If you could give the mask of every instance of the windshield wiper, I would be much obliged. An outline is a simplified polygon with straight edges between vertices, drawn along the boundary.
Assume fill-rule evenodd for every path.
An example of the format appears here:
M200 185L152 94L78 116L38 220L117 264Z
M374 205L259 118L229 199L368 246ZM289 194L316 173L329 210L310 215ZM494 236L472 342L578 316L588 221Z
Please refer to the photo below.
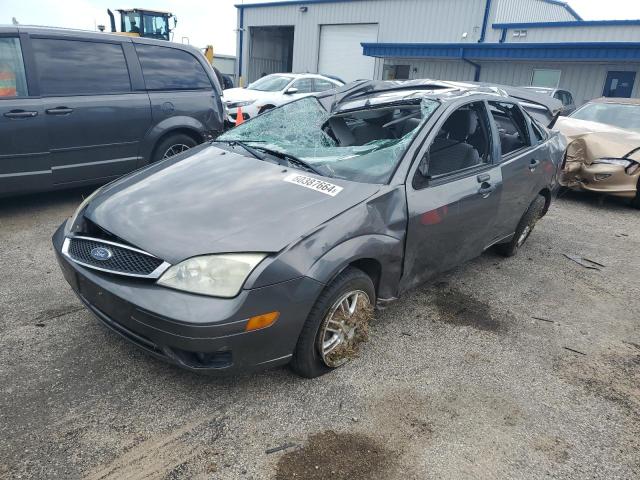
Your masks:
M214 140L217 142L224 143L228 143L230 146L239 145L257 159L264 160L265 156L260 152L252 147L248 146L247 144L242 141L236 140Z
M314 173L321 176L329 176L322 173L310 164L307 162L291 154L275 150L270 149L260 146L259 149L277 157L281 158L287 161L292 164L296 165Z

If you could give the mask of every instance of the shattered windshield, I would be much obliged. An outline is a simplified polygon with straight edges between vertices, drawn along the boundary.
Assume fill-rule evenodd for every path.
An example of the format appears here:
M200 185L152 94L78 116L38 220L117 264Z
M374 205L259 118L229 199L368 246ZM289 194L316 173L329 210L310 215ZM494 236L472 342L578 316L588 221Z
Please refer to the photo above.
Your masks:
M268 92L273 92L282 90L293 78L286 76L281 76L269 75L262 78L248 85L246 89L252 90Z
M428 120L441 103L434 100L414 97L404 102L396 102L329 114L315 97L307 97L269 111L233 129L219 137L220 142L239 141L265 153L276 152L292 156L304 161L320 174L354 181L370 183L384 183L388 182L403 154L422 124Z
M611 125L620 128L640 131L640 105L609 104L601 103L592 103L584 106L570 116L582 120L596 122Z

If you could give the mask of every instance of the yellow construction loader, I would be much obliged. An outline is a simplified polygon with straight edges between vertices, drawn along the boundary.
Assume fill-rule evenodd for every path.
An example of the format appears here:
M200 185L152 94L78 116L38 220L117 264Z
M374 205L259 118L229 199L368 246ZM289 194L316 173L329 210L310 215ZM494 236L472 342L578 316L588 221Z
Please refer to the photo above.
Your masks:
M116 10L120 15L120 31L116 30L116 25L114 13L110 10L107 10L110 20L111 32L124 35L160 39L169 41L171 32L177 26L177 19L172 13L152 10L133 8L135 9L120 9ZM173 17L173 28L170 28L169 21Z

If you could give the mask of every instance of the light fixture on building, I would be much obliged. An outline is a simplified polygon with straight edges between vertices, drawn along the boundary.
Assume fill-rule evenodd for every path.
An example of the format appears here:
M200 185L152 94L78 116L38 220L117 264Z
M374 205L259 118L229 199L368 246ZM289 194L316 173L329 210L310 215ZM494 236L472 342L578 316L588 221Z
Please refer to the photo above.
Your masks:
M465 39L468 37L468 32L465 32L462 34L462 38Z
M299 10L302 13L306 13L308 11L308 7L306 6L301 6L300 5Z

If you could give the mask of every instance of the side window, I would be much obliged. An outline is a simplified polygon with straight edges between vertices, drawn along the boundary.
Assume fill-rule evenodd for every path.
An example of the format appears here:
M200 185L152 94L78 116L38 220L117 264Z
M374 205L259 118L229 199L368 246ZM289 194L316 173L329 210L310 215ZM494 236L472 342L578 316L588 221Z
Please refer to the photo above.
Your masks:
M476 102L464 106L452 113L444 123L430 147L428 154L420 165L418 173L421 177L431 178L446 175L479 166L490 162L491 154L491 132L485 107L483 102Z
M25 72L19 39L15 38L0 38L0 98L22 97L28 95Z
M337 87L336 85L326 80L318 78L314 79L315 86L314 91L316 92L320 92L335 88Z
M121 44L68 40L32 38L32 43L39 76L40 86L42 94L50 96L63 95L101 94L130 92L131 88L128 70Z
M298 89L298 93L314 93L314 83L312 78L304 78L296 81L292 84L292 88Z
M534 141L535 143L539 143L546 139L547 138L547 134L544 129L537 121L530 116L529 115L529 120L531 124L534 136Z
M174 48L142 44L134 44L140 60L147 90L177 90L200 89L211 89L212 85L200 62L188 52Z
M522 112L515 104L503 102L489 102L491 114L498 130L500 140L502 155L505 156L515 151L531 145L526 121Z

